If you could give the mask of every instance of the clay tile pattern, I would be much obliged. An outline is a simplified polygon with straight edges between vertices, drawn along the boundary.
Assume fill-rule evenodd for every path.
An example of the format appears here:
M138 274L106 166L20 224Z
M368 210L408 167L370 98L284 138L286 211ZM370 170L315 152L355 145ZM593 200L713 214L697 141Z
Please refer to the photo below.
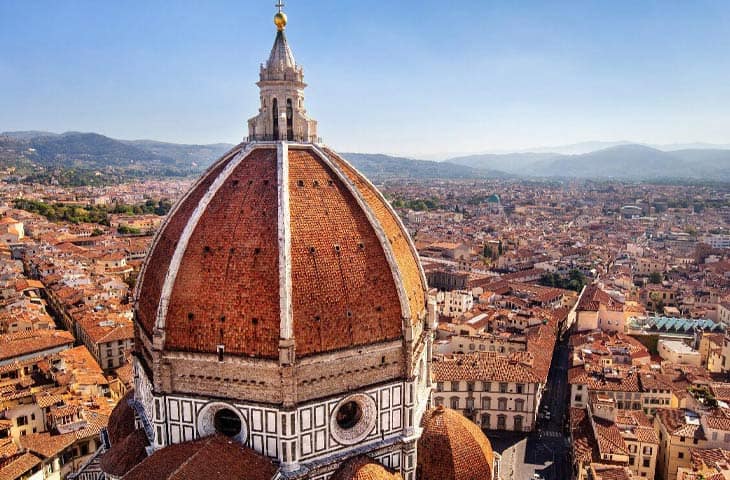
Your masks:
M455 411L440 407L425 412L422 421L423 433L418 442L418 480L479 480L492 478L492 470L494 455L490 442L478 426Z
M129 390L118 402L112 411L109 419L107 429L110 441L112 445L122 440L129 435L135 430L135 414L128 402L134 398L134 390Z
M239 443L221 436L213 436L195 441L172 445L157 451L131 470L122 479L127 480L196 480L205 479L228 480L271 480L274 476L277 470L271 461Z
M209 353L216 352L217 345L224 345L226 353L272 358L277 357L280 320L279 313L277 154L276 148L252 150L236 167L209 203L192 233L178 271L171 294L166 320L166 336L165 345L167 349Z
M102 456L100 466L103 472L114 477L121 477L147 458L146 448L148 444L147 436L143 430L136 430L118 442L111 445L113 446Z
M375 189L347 164L338 159L357 189L361 191L373 216L369 218L349 188L313 149L290 146L288 155L289 231L291 242L291 295L293 331L298 357L402 338L403 311L393 270L372 221L378 223L388 238L408 297L413 321L424 311L425 289L416 255L411 251L407 234ZM214 354L219 344L225 346L225 353L272 359L278 358L278 341L280 336L279 193L280 181L277 163L277 149L274 145L252 150L234 169L204 209L190 237L172 286L165 323L165 349ZM231 159L230 155L215 165L193 189L167 221L151 252L138 290L137 313L139 326L149 335L153 330L166 272L180 237L196 206Z
M329 480L402 480L401 474L394 473L387 469L381 464L369 457L363 455L349 459L341 464Z
M418 259L411 251L408 234L401 227L394 213L382 199L378 192L363 176L341 157L327 148L325 151L329 159L337 165L347 176L351 182L355 185L382 227L391 245L409 301L411 311L412 323L417 324L418 316L425 308L425 296L426 286L421 275Z
M163 285L168 268L180 236L195 208L210 186L233 157L237 150L230 153L210 169L193 188L171 214L161 228L147 260L147 265L140 280L137 303L137 318L140 325L149 337L153 330Z
M402 315L398 292L391 269L373 226L348 189L313 151L289 149L289 184L290 194L292 302L294 330L298 357L344 348L400 338L402 331Z

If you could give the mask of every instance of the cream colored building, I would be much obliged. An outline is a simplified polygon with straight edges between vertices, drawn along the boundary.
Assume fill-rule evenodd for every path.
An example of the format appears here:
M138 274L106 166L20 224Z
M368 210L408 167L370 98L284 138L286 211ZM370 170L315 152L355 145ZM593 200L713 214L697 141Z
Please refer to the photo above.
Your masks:
M537 369L531 352L515 352L510 355L501 355L494 352L484 352L440 358L434 361L432 366L436 390L433 394L434 405L442 405L461 412L484 429L493 430L522 431L534 431L540 402L546 385L547 369Z
M470 311L474 305L474 298L471 292L459 290L447 291L442 293L443 299L439 304L439 311L440 315L450 317L456 317Z
M730 444L730 420L724 416L712 415L708 412L696 412L691 410L677 409L662 409L657 411L654 421L655 427L659 435L660 443L657 467L657 477L666 480L678 480L678 469L691 467L692 449L725 448Z
M659 340L658 345L658 352L661 358L674 364L678 364L700 366L701 360L700 352L690 347L683 342L675 340Z

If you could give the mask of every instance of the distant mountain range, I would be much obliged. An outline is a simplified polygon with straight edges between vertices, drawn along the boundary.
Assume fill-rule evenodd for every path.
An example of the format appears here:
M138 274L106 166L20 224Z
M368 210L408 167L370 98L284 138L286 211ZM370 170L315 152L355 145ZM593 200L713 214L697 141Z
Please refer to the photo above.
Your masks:
M720 149L685 149L665 151L650 147L636 144L622 144L586 153L569 155L554 153L538 153L486 154L452 158L450 162L478 169L490 169L499 170L515 175L533 177L606 178L629 180L685 179L730 181L730 150Z
M179 175L199 173L227 151L232 148L232 144L189 145L159 142L150 140L116 140L99 134L71 132L61 134L33 131L0 133L0 167L25 166L24 171L33 170L35 166L44 169L69 169L98 170L104 173L113 173L115 179L148 175ZM502 172L492 171L446 162L426 161L376 154L342 154L368 177L377 180L392 178L478 178L504 176Z
M730 181L730 150L719 148L683 148L664 150L642 145L622 142L587 142L559 148L565 151L581 152L572 154L543 151L462 156L442 161L418 160L381 154L347 153L342 154L368 177L378 181L394 178L432 179L436 178L453 179L521 177L543 177L642 180L676 179ZM0 133L0 168L14 167L19 175L27 174L32 181L44 181L61 176L59 172L70 170L110 176L112 182L151 176L196 175L234 146L230 144L191 145L160 142L149 140L118 140L94 133L69 132L61 134L33 131Z
M503 172L492 169L477 167L446 161L441 162L425 160L415 160L407 158L390 156L381 154L344 153L340 154L354 165L360 171L371 179L380 180L392 178L434 179L438 178L451 179L461 179L505 177L509 176Z

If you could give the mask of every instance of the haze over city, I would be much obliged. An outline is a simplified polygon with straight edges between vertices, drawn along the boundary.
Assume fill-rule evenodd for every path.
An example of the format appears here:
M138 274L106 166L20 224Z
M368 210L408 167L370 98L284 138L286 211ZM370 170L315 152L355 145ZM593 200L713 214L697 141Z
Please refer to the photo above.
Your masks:
M294 20L287 30L309 82L310 113L327 126L320 134L341 151L389 153L442 159L455 154L521 150L587 141L630 141L648 144L730 143L730 15L728 1L647 1L483 2L457 3L436 1L354 2L313 0L286 5ZM267 14L258 1L167 2L157 1L113 3L8 0L0 3L0 89L3 93L0 130L94 131L120 139L150 139L183 143L240 142L244 116L256 109L256 68L268 52Z

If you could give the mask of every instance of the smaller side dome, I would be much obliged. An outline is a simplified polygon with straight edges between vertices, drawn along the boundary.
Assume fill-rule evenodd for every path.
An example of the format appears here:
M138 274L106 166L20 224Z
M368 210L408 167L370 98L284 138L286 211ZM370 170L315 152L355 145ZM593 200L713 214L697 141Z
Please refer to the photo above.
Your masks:
M492 479L494 455L490 442L478 426L454 410L448 409L441 406L425 412L422 421L423 432L418 442L418 480L475 480Z
M400 474L392 472L382 465L371 458L364 455L360 455L349 459L342 463L332 476L330 480L403 480Z

